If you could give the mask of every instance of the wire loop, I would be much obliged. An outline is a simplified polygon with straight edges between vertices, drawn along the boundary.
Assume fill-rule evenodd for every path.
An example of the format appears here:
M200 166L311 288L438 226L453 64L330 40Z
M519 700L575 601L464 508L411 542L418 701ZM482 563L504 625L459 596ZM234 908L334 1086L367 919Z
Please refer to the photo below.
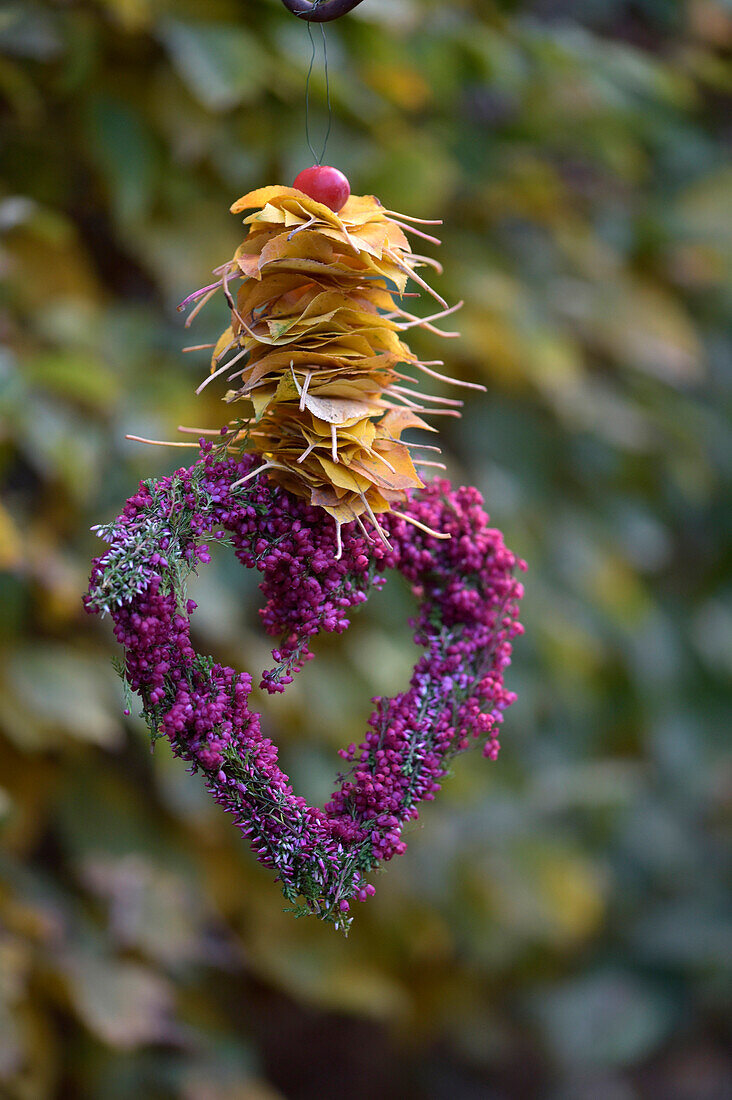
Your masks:
M308 31L311 47L311 57L306 82L305 111L305 118L306 140L315 164L321 165L326 151L332 125L332 108L330 94L327 45L324 26L321 22L320 28L322 40L324 63L325 84L328 119L327 127L320 154L316 153L311 142L310 125L310 83L316 56L316 49L312 34L312 28L308 22Z

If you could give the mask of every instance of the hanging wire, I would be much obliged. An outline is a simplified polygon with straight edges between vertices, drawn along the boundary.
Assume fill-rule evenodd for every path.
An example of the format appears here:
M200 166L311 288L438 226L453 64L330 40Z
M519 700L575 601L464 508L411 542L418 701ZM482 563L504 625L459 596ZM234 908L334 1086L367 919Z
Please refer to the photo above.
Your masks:
M330 94L327 44L324 23L320 23L323 50L325 81L328 121L327 128L320 155L316 153L311 141L310 130L310 83L316 56L316 47L312 32L311 24L308 20L307 26L311 47L311 57L306 82L305 109L305 119L306 139L308 147L316 164L321 165L326 151L332 125L332 108Z

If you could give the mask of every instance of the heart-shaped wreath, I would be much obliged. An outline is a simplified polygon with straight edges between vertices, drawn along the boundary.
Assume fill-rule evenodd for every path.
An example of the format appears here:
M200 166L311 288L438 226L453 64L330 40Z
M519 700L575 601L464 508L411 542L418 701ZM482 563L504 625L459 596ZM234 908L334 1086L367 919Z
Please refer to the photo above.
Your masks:
M478 491L437 480L409 495L402 514L383 515L384 543L370 543L356 524L345 526L340 548L333 518L261 474L243 482L258 463L254 455L227 458L202 441L202 457L194 466L157 481L143 482L115 522L98 530L111 548L94 562L86 604L88 611L111 615L126 656L122 675L140 697L153 740L166 735L175 753L202 773L213 797L231 814L262 863L276 870L284 893L298 913L313 913L347 931L352 900L365 900L375 889L364 876L406 847L401 834L406 823L418 816L419 802L434 799L452 757L467 748L473 738L485 739L484 754L493 760L498 752L497 724L515 696L504 688L503 671L510 662L511 640L523 630L516 617L522 587L513 572L526 567L505 546L500 532L490 528ZM396 569L410 582L418 602L415 642L425 650L416 663L408 690L390 699L377 697L364 741L339 752L349 766L326 807L319 810L294 793L278 762L277 748L261 731L259 715L247 707L253 679L194 651L189 620L196 605L185 597L185 577L210 558L206 538L229 540L243 565L259 569L267 602L261 614L267 633L283 637L273 654L277 666L263 674L262 685L272 692L281 692L311 654L309 641L321 631L341 633L349 626L348 610L365 601L371 589L385 584L387 570Z

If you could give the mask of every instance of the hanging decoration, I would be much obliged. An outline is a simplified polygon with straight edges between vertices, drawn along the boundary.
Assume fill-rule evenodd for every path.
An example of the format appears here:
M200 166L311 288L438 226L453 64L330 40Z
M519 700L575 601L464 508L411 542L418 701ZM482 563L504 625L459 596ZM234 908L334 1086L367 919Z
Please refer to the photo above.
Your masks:
M320 163L302 171L291 186L264 186L233 203L232 213L244 215L245 240L214 272L214 281L184 300L188 325L212 297L223 293L231 313L230 323L213 347L210 371L197 390L226 382L223 398L230 411L224 426L201 433L199 461L167 478L143 483L115 522L97 529L110 547L93 565L86 606L91 613L110 614L125 655L123 679L139 697L154 741L163 735L233 817L263 863L274 869L295 912L311 912L347 931L353 899L364 900L375 890L367 875L406 847L401 830L439 789L450 759L479 737L489 758L498 755L498 726L514 695L503 686L523 588L514 574L526 566L505 548L500 532L490 528L476 489L453 489L446 480L422 481L425 469L442 465L421 455L438 447L403 438L409 430L433 431L431 416L458 416L461 400L433 397L417 388L416 375L479 390L436 369L443 362L419 360L404 339L415 326L445 339L458 335L439 324L461 305L450 307L423 276L424 267L441 268L409 242L414 237L440 244L423 226L438 224L388 210L373 195L353 196L344 174ZM408 690L391 699L377 699L364 742L341 751L347 767L324 810L295 795L249 701L253 679L196 652L190 640L190 618L196 605L185 596L185 579L208 559L212 541L229 543L244 566L260 570L266 605L261 613L266 632L281 639L260 685L272 693L282 691L312 655L311 640L321 632L343 632L352 611L396 569L410 581L418 602L415 641L421 650ZM305 0L283 0L287 7L308 20L354 0L328 0L305 7ZM420 318L404 303L420 292L437 304Z
M366 515L377 533L382 532L378 517L406 501L408 492L422 486L412 454L426 446L402 441L402 433L409 428L431 429L422 417L433 397L421 397L405 367L442 378L430 363L421 362L403 341L403 333L417 326L448 338L458 334L437 328L434 322L454 312L423 278L418 269L428 264L440 270L436 262L411 250L407 232L439 242L409 220L384 209L374 196L351 196L347 179L334 168L315 166L297 177L298 187L268 186L245 195L231 206L232 213L246 212L247 235L232 258L215 270L216 282L191 294L182 307L196 303L190 317L221 290L231 307L231 322L214 347L210 372L198 391L223 375L238 383L224 398L236 414L228 427L227 446L257 453L264 460L248 477L267 471L275 481L332 515L338 529ZM405 309L402 300L409 278L438 302L439 312L421 319ZM431 415L457 415L458 400L440 398Z

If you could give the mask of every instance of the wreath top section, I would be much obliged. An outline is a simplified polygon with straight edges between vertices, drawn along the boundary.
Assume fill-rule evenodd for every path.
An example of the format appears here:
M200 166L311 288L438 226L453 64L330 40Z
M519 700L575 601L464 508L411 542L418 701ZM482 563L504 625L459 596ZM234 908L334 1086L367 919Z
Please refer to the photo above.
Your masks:
M225 430L229 450L254 452L263 460L258 467L289 491L328 512L339 526L365 516L379 529L377 518L404 503L410 491L422 487L420 468L437 465L422 453L439 448L402 439L402 433L411 428L433 431L423 415L457 416L462 401L420 394L412 371L478 390L483 387L449 378L434 369L441 361L423 361L404 343L404 333L417 326L445 338L459 335L434 325L462 305L450 307L419 273L426 266L442 272L438 261L413 250L409 234L438 245L440 241L421 227L436 224L389 211L373 196L350 196L338 212L295 187L269 186L248 193L231 206L232 213L245 213L246 236L231 258L214 270L215 281L190 295L179 308L194 304L187 325L215 294L224 293L231 311L231 322L212 348L211 371L198 390L224 376L230 385L223 398L234 412ZM430 316L418 317L403 305L409 279L440 306Z

